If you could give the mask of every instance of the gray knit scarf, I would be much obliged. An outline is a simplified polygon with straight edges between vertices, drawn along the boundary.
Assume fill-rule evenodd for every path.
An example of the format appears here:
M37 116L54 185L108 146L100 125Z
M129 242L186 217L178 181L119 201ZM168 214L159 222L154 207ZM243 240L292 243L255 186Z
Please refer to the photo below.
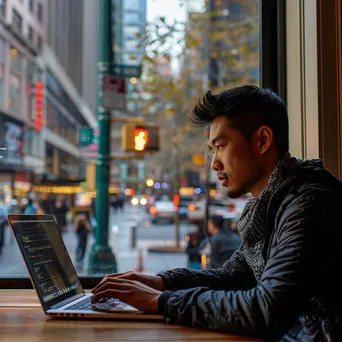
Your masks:
M288 180L288 174L296 168L302 161L291 156L288 152L277 164L270 177L267 185L257 198L252 196L248 199L238 224L238 230L241 236L244 246L244 257L254 273L256 280L259 281L265 267L265 261L262 254L265 242L267 208L272 196L283 183Z

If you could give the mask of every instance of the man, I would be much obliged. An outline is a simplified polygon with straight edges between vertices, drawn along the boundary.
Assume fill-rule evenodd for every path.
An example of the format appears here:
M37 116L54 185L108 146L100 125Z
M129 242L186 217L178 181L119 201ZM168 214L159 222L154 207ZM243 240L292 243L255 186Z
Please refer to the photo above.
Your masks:
M342 183L324 169L319 160L303 161L289 156L288 117L285 103L273 92L253 86L243 86L214 95L209 91L194 108L191 119L195 124L210 125L209 145L213 153L212 168L227 191L228 196L234 198L246 193L252 193L240 218L238 229L242 239L242 245L221 268L214 270L196 271L184 269L175 269L156 276L142 275L130 272L106 276L94 290L94 303L103 297L114 296L142 310L163 314L172 321L195 327L200 327L237 334L261 337L271 341L342 341L342 293L338 279L342 257L341 239L342 197Z
M241 242L239 235L228 230L224 230L224 219L222 216L214 215L208 218L208 232L211 236L208 242L210 261L210 268L214 269L222 267L225 261L227 261L238 248Z

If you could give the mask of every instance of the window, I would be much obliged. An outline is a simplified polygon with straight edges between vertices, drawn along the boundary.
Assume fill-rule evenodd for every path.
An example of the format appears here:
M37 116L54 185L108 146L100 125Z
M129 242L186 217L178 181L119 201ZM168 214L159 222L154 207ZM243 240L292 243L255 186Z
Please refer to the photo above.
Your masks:
M0 0L0 15L5 16L6 14L6 0Z
M34 0L29 0L28 3L29 9L32 14L34 10Z
M37 17L40 23L41 22L43 21L43 7L41 3L38 3L37 8Z
M34 34L33 30L31 26L29 26L28 29L28 38L27 36L28 41L32 43L34 39Z
M140 18L139 13L135 12L127 12L124 17L124 21L127 23L133 24L135 23L139 23Z
M260 84L263 73L259 69L259 0L233 0L239 6L228 6L232 1L216 1L216 11L200 8L202 4L214 1L153 0L150 7L165 17L165 23L154 19L152 10L145 7L146 1L118 1L116 17L120 18L112 27L116 46L115 57L118 64L135 66L124 71L135 75L126 78L127 88L126 104L132 114L144 116L146 122L151 122L161 126L162 137L160 151L146 154L142 160L125 160L124 165L111 163L110 185L101 188L109 189L110 203L108 242L117 260L117 272L143 267L137 263L137 251L130 246L132 217L139 218L137 247L143 248L144 266L150 274L175 267L187 267L189 256L185 253L162 254L150 253L149 249L162 244L175 245L175 226L170 219L158 224L152 223L152 214L144 205L146 197L149 205L158 197L165 196L172 203L174 191L179 191L179 183L189 192L189 171L197 171L196 190L201 197L206 188L205 177L206 173L201 164L195 164L194 154L204 155L203 131L191 128L190 134L187 116L191 106L199 96L211 89L215 92L249 82ZM47 213L56 214L56 201L60 194L63 202L69 210L58 218L63 234L63 239L81 277L97 277L88 261L96 236L90 232L84 254L82 248L77 249L79 242L72 225L75 211L81 208L91 213L90 217L94 230L103 228L96 225L96 216L101 217L105 204L95 205L101 199L96 193L102 184L95 184L95 188L88 189L80 170L80 156L86 160L96 160L99 138L96 129L90 131L92 143L85 147L79 145L81 128L95 127L97 122L96 111L97 106L96 71L98 53L94 47L97 43L96 26L101 18L95 18L83 26L82 11L72 10L61 1L28 0L26 10L33 13L37 22L48 22L44 15L48 8L55 44L48 44L53 63L46 61L42 77L38 77L34 59L24 61L14 42L9 52L8 75L8 110L10 114L20 114L23 120L27 119L26 97L33 93L32 85L44 79L43 116L43 131L26 135L26 153L32 156L38 144L43 152L39 166L25 169L30 176L28 189L32 189L35 204ZM0 284L3 277L28 277L25 265L8 229L0 259ZM27 27L28 23L13 10L13 25L18 31L27 33L27 40L32 42L41 52L45 46L45 37L33 24ZM179 240L181 246L186 247L185 236L194 227L187 221L187 205L181 217ZM112 124L112 153L122 154L121 141L121 125ZM0 101L3 70L3 43L0 39ZM24 187L21 192L16 193L18 203L24 203L29 196ZM126 115L128 111L112 110L112 117ZM145 184L150 176L156 183L150 187ZM138 205L133 205L130 201L133 195L137 195ZM79 46L73 43L81 42L86 34L87 42ZM138 33L142 34L143 44L138 48L139 41ZM145 37L145 21L149 18L147 36ZM135 73L144 59L140 76ZM76 92L78 82L82 83L82 91ZM5 262L15 254L15 263ZM184 20L184 25L178 25L174 20ZM224 194L216 194L224 204ZM17 167L9 165L9 170L15 172ZM183 139L186 143L179 144L176 138ZM77 7L77 1L71 0L70 4ZM17 204L12 210L23 210ZM3 190L0 183L0 203ZM188 6L193 6L192 11L187 13ZM262 64L268 68L272 61ZM158 26L162 30L153 35ZM84 1L84 6L95 1ZM81 74L73 74L79 68ZM31 102L33 114L35 103ZM6 198L8 205L12 198Z
M124 3L125 10L126 9L135 9L139 8L139 0L126 0Z
M38 50L41 52L42 52L43 48L43 44L42 37L40 36L38 36L37 45Z
M10 106L9 104L10 111L20 115L20 107L21 103L20 90L20 78L16 75L12 73L11 72L10 79L9 94L10 102Z
M9 52L10 54L10 68L11 72L15 72L18 75L22 74L21 73L21 56L19 52L16 48L12 47L11 47Z
M22 33L22 18L18 13L17 11L13 9L12 16L12 22L14 30L19 33Z
M20 115L20 105L21 101L20 90L21 63L22 58L18 50L12 46L9 51L10 55L10 80L9 85L10 111Z

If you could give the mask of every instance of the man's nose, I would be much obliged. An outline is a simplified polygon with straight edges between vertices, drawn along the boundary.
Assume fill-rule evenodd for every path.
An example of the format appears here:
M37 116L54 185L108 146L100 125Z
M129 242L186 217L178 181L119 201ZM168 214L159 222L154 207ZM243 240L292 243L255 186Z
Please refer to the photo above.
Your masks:
M211 164L211 168L212 170L217 171L221 170L221 164L215 155L216 154L214 154Z

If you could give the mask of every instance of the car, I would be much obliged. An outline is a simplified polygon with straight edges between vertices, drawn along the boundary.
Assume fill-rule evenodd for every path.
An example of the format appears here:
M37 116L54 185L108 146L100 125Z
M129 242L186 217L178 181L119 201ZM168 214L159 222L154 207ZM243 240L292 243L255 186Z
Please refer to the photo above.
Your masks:
M159 201L155 201L154 205L150 207L149 211L150 211L152 223L156 223L162 221L168 221L172 223L174 222L174 221L176 210L175 206L173 202L168 200L161 200Z
M146 195L133 195L130 201L133 206L146 206L148 201L148 200Z

